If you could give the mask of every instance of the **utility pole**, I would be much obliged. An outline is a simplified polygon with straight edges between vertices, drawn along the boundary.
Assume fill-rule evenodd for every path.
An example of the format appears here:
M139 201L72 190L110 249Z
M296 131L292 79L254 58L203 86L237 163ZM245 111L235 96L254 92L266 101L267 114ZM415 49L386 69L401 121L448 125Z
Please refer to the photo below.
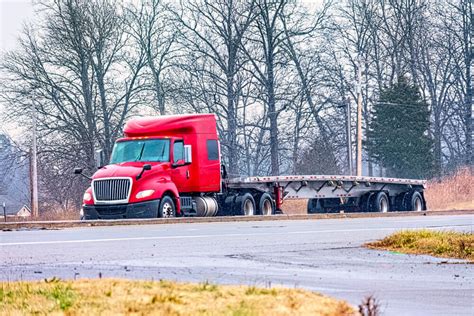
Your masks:
M38 217L38 188L37 165L37 151L36 118L36 107L33 101L32 112L32 121L33 125L32 130L32 141L30 169L31 171L30 177L31 179L31 201L32 213L33 217Z
M357 62L357 81L356 85L357 97L357 150L356 173L357 176L362 176L362 92L361 85L362 87L361 80L361 58L359 55Z
M351 99L347 98L346 103L346 113L347 133L347 149L348 163L349 175L353 175L352 153L352 146L351 125L351 113L350 100Z

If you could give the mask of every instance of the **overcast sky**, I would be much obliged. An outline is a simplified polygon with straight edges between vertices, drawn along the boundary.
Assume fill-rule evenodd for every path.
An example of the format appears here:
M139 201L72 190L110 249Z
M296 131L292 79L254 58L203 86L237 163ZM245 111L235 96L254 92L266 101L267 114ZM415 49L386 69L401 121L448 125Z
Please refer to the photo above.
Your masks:
M0 0L0 55L5 52L17 48L17 39L22 29L24 23L31 21L34 16L33 7L33 0ZM1 122L0 127L0 133L7 133L16 138L20 132L20 129L13 123L6 124L5 122ZM5 110L3 105L0 102L0 114Z
M35 0L0 0L0 55L5 52L17 48L17 40L25 23L31 23L35 15L33 9ZM5 132L9 131L11 136L16 136L17 132L11 132L18 129L14 126L6 126L4 122L0 126L0 132ZM302 0L301 2L311 8L319 7L323 0ZM0 102L0 114L5 110L3 105ZM130 0L133 1L140 1L138 0Z
M15 48L18 37L24 23L32 19L34 14L32 0L0 0L0 50L5 51Z

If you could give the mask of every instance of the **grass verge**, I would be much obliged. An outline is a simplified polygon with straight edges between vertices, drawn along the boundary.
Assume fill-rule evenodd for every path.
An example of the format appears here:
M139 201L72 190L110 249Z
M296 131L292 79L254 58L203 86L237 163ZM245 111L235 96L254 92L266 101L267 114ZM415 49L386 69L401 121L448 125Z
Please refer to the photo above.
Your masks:
M0 291L0 315L46 314L91 315L101 314L112 315L135 314L172 315L355 315L355 310L345 302L333 299L313 292L297 289L273 288L263 288L243 286L220 286L206 282L198 284L168 282L170 281L134 281L115 279L107 279L67 281L53 280L22 282L3 282Z
M395 233L379 241L366 244L369 248L395 251L412 254L425 254L439 257L465 259L474 261L474 234L449 231L415 230L408 230Z
M433 210L447 210L474 209L474 199L472 198L474 194L472 184L474 181L474 176L470 168L459 169L455 174L437 180L435 179L428 181L425 193L428 209Z

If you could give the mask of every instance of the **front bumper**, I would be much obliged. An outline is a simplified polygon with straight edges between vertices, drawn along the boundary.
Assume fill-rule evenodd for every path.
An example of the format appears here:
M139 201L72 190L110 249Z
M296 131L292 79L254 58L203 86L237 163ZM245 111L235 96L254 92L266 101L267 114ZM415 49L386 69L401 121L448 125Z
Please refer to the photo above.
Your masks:
M135 218L157 218L160 199L148 201L138 203L109 205L110 204L90 205L83 205L84 218L85 220L102 219L112 219Z

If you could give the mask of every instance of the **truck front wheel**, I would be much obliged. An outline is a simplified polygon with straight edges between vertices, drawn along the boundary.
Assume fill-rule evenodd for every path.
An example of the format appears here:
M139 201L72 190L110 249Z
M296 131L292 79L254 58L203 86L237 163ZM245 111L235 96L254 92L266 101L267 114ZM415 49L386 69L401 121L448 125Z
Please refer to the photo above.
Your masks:
M158 212L158 216L162 218L168 218L175 217L176 215L176 210L175 205L173 199L169 196L164 196L161 201L160 204Z

